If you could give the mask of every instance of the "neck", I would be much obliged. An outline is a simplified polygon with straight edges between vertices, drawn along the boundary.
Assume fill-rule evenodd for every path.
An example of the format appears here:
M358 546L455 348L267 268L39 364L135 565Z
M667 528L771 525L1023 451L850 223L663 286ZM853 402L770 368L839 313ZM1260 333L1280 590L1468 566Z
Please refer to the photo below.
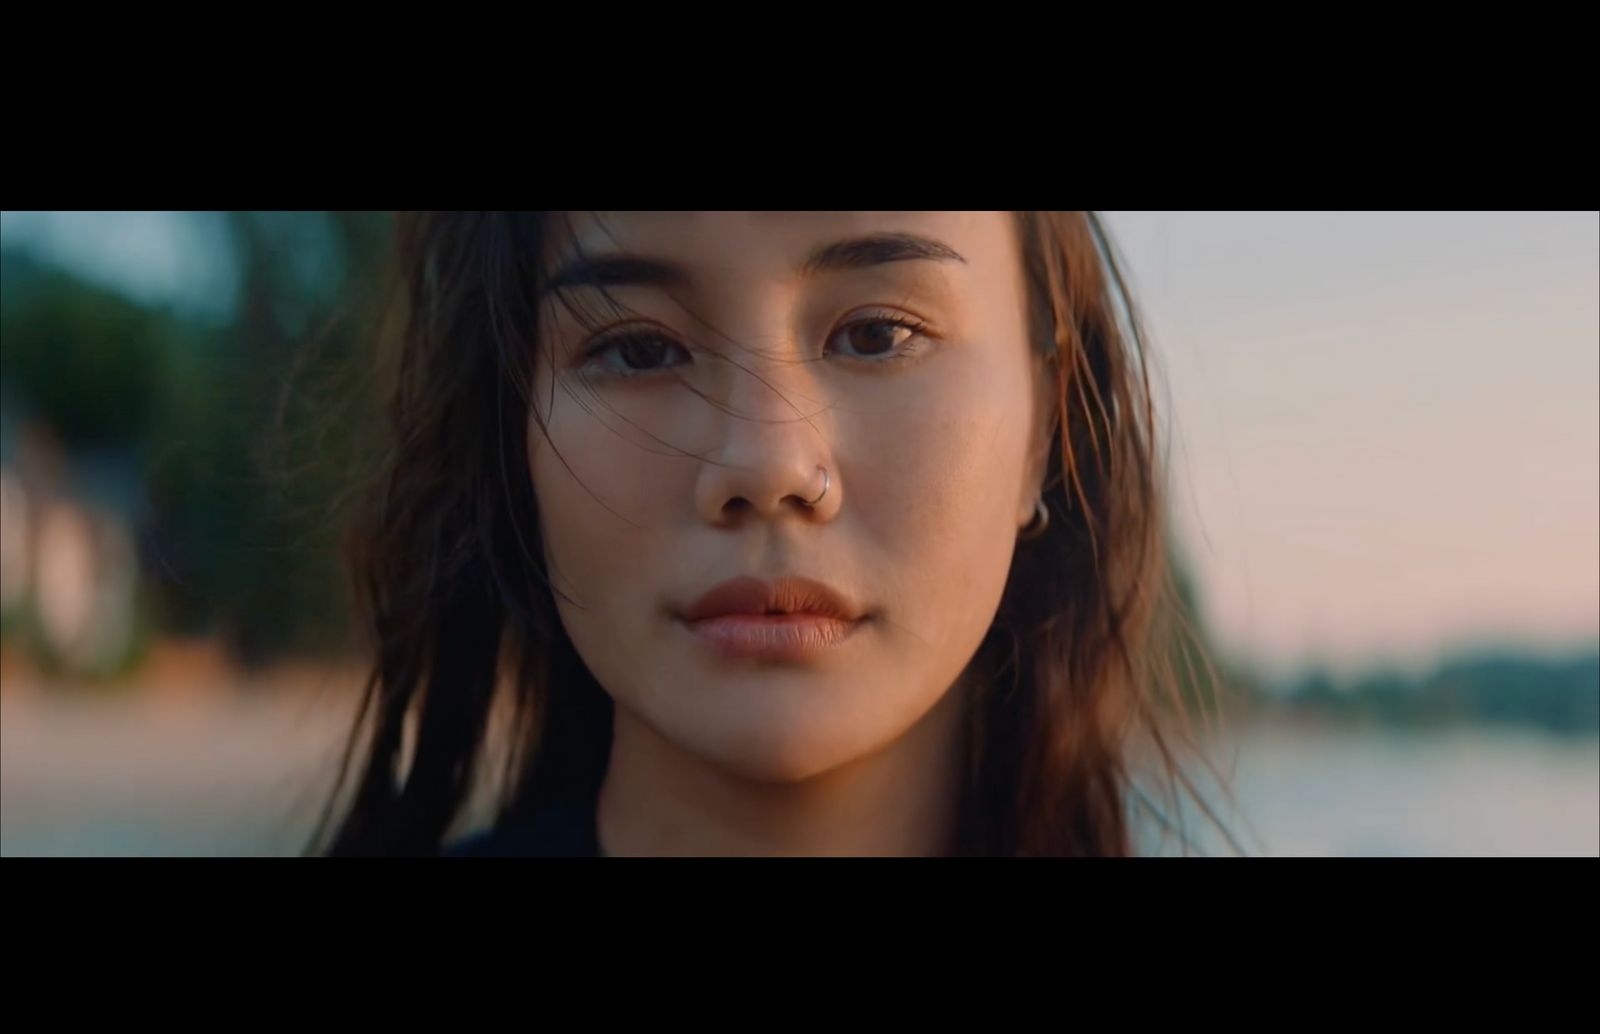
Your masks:
M610 760L599 798L596 822L603 854L615 856L935 856L953 853L966 769L966 681L957 684L905 734L879 751L799 782L754 781L724 771L673 744L621 705L616 706Z

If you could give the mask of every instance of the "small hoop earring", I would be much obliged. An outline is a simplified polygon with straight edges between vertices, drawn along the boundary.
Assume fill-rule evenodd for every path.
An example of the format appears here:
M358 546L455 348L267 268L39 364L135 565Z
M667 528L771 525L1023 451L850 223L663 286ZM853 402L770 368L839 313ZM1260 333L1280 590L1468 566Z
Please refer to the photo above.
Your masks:
M1036 539L1044 534L1049 525L1049 512L1040 495L1036 500L1034 517L1020 532L1018 537L1021 542Z

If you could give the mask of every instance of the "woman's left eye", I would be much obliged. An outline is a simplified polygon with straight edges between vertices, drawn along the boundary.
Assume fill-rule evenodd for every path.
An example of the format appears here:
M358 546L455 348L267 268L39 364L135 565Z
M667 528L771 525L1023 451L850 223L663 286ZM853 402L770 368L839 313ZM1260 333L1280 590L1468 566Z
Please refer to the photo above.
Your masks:
M873 360L893 360L909 358L920 351L914 340L921 338L925 328L921 323L904 317L872 317L851 322L839 328L829 340L829 347L841 342L855 350L855 357Z

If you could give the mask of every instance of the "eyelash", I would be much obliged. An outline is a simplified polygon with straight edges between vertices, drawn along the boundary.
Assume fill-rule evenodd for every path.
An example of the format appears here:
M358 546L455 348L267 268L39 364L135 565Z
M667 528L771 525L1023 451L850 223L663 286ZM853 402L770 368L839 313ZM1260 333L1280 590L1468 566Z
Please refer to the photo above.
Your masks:
M911 331L911 335L896 353L876 359L856 359L869 365L885 366L894 363L911 361L921 357L927 346L923 343L929 338L930 327L923 321L907 314L862 317L840 325L829 337L829 342L842 331L861 326L886 325ZM666 342L680 349L685 347L665 330L652 327L637 327L623 330L603 336L585 351L579 365L585 372L593 367L600 356L609 350L632 343L647 342ZM599 376L625 380L653 376L669 367L638 370L619 367L599 370Z

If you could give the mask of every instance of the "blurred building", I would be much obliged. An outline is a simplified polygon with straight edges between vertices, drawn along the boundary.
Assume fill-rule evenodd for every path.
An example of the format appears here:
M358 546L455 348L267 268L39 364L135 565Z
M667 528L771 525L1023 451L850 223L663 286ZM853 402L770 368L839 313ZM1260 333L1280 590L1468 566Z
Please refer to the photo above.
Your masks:
M111 672L126 663L136 649L137 598L140 581L139 563L131 524L137 503L139 478L131 457L111 455L75 457L62 448L45 427L27 421L16 404L0 407L0 609L7 638L18 640L53 665L78 673Z

